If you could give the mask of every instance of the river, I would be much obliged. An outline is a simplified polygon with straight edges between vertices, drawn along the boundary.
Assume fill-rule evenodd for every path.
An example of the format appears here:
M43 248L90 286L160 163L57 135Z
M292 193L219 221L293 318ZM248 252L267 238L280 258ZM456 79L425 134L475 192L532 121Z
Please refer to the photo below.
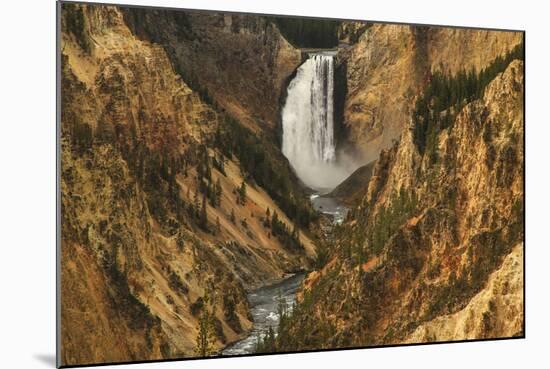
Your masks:
M322 196L318 194L314 194L310 196L311 202L315 210L319 212L327 215L332 216L334 224L341 224L345 219L347 215L349 209L340 203L337 199L330 197Z
M279 317L277 313L279 301L279 296L285 299L288 309L291 310L296 298L296 292L300 287L305 275L304 273L297 273L275 284L259 288L249 293L248 298L253 319L253 328L249 335L245 338L225 348L220 354L225 356L250 354L254 352L255 346L259 338L264 336L271 326L276 333L278 326Z
M349 210L333 198L321 196L328 189L332 189L346 178L352 172L337 162L334 132L334 65L335 51L319 51L309 54L308 58L297 70L296 75L287 87L287 97L281 113L283 133L281 150L288 159L300 179L309 187L321 193L311 195L310 200L315 210L332 218L332 224L339 224L343 222ZM220 355L241 355L254 353L257 342L267 333L270 327L277 333L279 318L277 313L280 297L284 298L290 311L296 299L296 293L301 286L305 274L296 274L273 285L263 287L251 292L248 296L253 322L252 330L247 337L225 348ZM333 226L325 223L323 234L327 235Z
M331 218L332 222L322 222L321 230L324 237L329 237L333 225L340 224L345 220L348 209L336 199L321 195L327 193L351 174L352 170L337 161L334 127L334 73L336 52L332 50L319 50L309 53L306 61L297 69L296 74L287 87L287 96L281 113L283 134L281 151L289 161L297 175L305 185L318 192L310 196L310 200L315 210ZM247 337L225 348L220 355L240 355L253 353L258 340L266 334L271 326L276 333L278 327L279 317L277 313L280 296L284 298L290 310L296 298L296 293L301 286L305 274L296 274L273 285L260 288L251 292L248 296L253 322L253 329Z
M253 327L250 333L247 337L228 346L220 354L224 356L241 355L254 353L255 347L258 339L263 337L271 326L276 333L278 327L279 317L277 313L278 307L279 296L285 299L287 306L290 312L296 299L296 293L300 287L305 276L305 273L297 273L272 285L262 287L253 291L248 294L248 298L253 319ZM348 209L333 198L329 197L325 197L314 194L309 197L315 210L327 215L332 216L334 224L339 224L343 222L346 216Z

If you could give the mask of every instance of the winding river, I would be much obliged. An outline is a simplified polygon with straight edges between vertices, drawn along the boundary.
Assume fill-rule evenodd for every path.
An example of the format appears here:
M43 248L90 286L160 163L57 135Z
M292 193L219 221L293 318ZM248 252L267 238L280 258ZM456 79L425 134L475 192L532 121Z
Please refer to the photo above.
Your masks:
M296 75L287 88L287 97L282 112L283 135L282 140L282 152L286 156L300 179L309 187L318 193L310 196L310 200L315 210L332 218L332 224L342 224L349 210L336 199L322 195L344 180L352 172L347 168L341 166L337 163L334 130L334 65L335 51L323 51L309 54L308 58L298 69ZM296 299L296 293L301 286L305 273L300 273L284 279L273 285L263 287L249 293L248 298L253 319L253 328L247 337L226 347L220 355L241 355L254 353L256 344L267 332L271 326L277 333L279 318L277 313L280 295L286 300L287 306L291 308Z
M310 199L314 209L319 212L327 215L332 216L334 224L341 224L346 217L349 209L340 203L337 199L330 197L323 196L316 194L310 195Z
M285 299L287 306L291 309L296 297L296 292L300 287L305 275L304 273L298 273L269 286L265 286L251 292L248 296L251 312L253 319L253 327L249 335L245 338L225 348L220 354L225 356L236 355L240 355L254 353L256 343L261 336L262 338L271 326L275 332L277 331L279 318L277 311L280 296Z
M253 291L247 296L250 304L253 321L253 327L249 335L245 338L230 345L223 350L220 354L226 356L250 354L254 352L257 341L265 335L270 327L276 332L278 327L279 317L277 313L278 307L279 296L285 299L288 309L291 311L292 306L296 299L296 294L300 287L305 276L305 273L297 273L272 285L262 287ZM345 219L348 209L339 203L337 199L316 195L310 197L313 206L316 210L322 213L333 217L333 224L340 224Z

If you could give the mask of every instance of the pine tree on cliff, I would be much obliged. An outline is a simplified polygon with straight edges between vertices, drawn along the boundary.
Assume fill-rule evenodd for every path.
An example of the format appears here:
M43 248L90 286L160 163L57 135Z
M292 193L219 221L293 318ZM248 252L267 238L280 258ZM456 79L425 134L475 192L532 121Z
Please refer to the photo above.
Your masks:
M199 202L198 193L196 189L195 189L193 197L193 213L196 218L200 217L199 216Z
M267 352L274 352L276 348L275 347L275 333L272 327L270 326L267 333L266 337L264 339L264 346L265 344L264 350Z
M269 228L271 224L270 213L270 211L269 206L266 211L266 215L264 219L263 224L265 228Z
M241 205L245 205L246 201L246 184L244 180L243 180L241 185L238 190L238 203Z
M279 318L279 332L283 331L285 327L284 328L287 319L288 313L288 308L287 304L286 299L282 297L281 291L279 289L278 294L278 304L277 311Z
M226 174L225 169L225 161L224 156L220 154L218 161L219 163L219 169L221 173L225 175Z
M215 200L216 206L220 206L221 204L222 188L220 179L218 178L215 184Z
M203 195L202 205L199 218L200 226L205 230L209 229L208 228L207 209L207 202L206 195Z
M295 222L293 225L292 238L297 242L299 242L299 230Z
M215 334L214 331L214 314L208 311L208 296L205 296L204 301L204 306L202 310L201 314L199 318L199 330L197 334L195 352L197 356L204 357L208 356L214 353Z

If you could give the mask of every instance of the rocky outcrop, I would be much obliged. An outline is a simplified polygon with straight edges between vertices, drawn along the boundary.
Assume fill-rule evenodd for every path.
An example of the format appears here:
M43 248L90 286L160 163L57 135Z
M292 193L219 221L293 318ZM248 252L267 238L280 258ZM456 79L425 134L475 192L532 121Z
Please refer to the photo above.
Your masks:
M244 203L236 204L236 189L247 179L236 156L225 158L213 142L226 120L224 113L202 93L191 88L175 70L173 61L164 47L134 35L119 7L63 4L62 39L61 199L62 203L61 324L61 361L63 365L175 358L195 356L196 340L201 312L207 310L213 314L214 335L211 350L215 352L246 334L252 325L246 294L247 290L280 278L286 273L306 268L315 251L311 240L302 233L299 237L303 249L290 249L270 233L263 220L267 208L279 214L279 221L291 229L292 223L264 189L249 181ZM215 183L218 194L214 206L211 191ZM238 103L248 104L246 97ZM284 64L284 58L274 61Z
M326 265L306 278L306 286L289 328L280 334L280 349L313 349L489 337L523 336L523 266L521 259L523 244L523 62L516 59L487 86L481 98L463 106L450 126L439 131L436 138L437 161L419 152L413 138L413 126L404 132L399 142L381 153L361 204L352 210L347 222L335 231L336 243Z
M148 11L111 6L63 4L62 29L61 200L62 204L61 339L63 365L196 356L196 340L200 318L208 311L214 327L211 353L244 336L251 326L246 291L310 266L317 251L307 232L291 231L302 215L307 228L310 213L300 205L305 201L274 139L278 110L285 82L301 61L300 52L287 43L269 18L156 10ZM438 68L453 74L460 68L481 67L522 40L520 34L382 25L342 24L340 37L356 44L338 53L338 72L347 76L345 86L338 86L336 109L347 131L338 135L340 147L378 160L374 166L364 167L339 190L353 193L353 208L346 222L332 230L317 270L309 275L291 322L280 334L281 350L344 347L478 336L497 337L523 334L521 262L523 231L523 64L516 59L486 87L479 98L428 116L452 117L452 124L437 129L429 155L418 146L411 106ZM242 137L235 141L228 130Z
M519 32L502 32L434 27L423 27L383 24L373 24L360 36L357 43L348 49L342 49L339 53L340 64L344 64L347 71L347 93L344 112L343 123L347 131L346 140L350 145L347 150L360 153L367 161L376 159L380 150L391 146L392 141L398 137L406 126L416 97L427 83L431 72L439 70L454 74L463 69L468 70L475 68L478 72L498 56L504 54L522 41L523 35Z
M373 173L374 167L376 163L375 161L372 162L358 168L347 178L329 193L327 196L335 198L348 205L354 205L360 201L366 194L367 187L365 185L366 182L368 184Z
M518 244L511 253L506 256L500 268L491 274L485 288L473 297L463 309L451 315L444 315L422 324L404 341L408 343L462 340L485 338L494 338L516 336L522 335L524 325L523 314L523 244Z
M338 31L338 36L339 42L341 46L346 46L351 45L356 43L361 35L365 32L367 28L373 24L366 22L346 21L342 21L339 26Z
M441 27L429 27L429 31L416 31L425 33L425 37L417 37L418 42L426 42L418 47L426 51L427 61L431 71L438 70L442 70L451 74L455 74L464 69L468 70L472 68L479 72L482 69L486 67L497 57L505 54L518 44L523 42L523 33L519 32L484 30L457 28Z

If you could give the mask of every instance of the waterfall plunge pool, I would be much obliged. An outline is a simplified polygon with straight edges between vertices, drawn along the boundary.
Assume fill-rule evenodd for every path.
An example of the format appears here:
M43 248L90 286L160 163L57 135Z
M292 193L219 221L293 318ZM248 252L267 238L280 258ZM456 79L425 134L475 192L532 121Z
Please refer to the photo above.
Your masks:
M332 216L334 224L342 224L346 217L349 209L336 199L332 197L328 197L317 194L310 195L310 200L314 209L319 212L327 215Z
M321 51L309 54L309 58L298 68L296 75L287 88L287 98L282 111L283 138L282 151L289 161L298 176L305 184L316 192L309 197L315 210L332 217L334 224L342 224L349 210L336 199L321 195L328 192L351 174L355 169L337 162L334 134L334 60L335 52ZM279 317L277 313L279 300L279 296L284 298L290 310L296 298L296 294L306 274L296 274L273 285L262 287L249 293L248 297L254 326L247 337L228 346L220 352L222 356L241 355L254 353L257 342L267 333L270 327L276 332L278 327Z
M295 77L291 80L287 88L286 100L281 112L282 124L282 152L289 161L295 172L305 185L317 191L333 188L350 175L355 168L351 168L347 161L337 160L335 136L334 98L335 72L335 52L321 52L309 53L308 59L297 69Z

